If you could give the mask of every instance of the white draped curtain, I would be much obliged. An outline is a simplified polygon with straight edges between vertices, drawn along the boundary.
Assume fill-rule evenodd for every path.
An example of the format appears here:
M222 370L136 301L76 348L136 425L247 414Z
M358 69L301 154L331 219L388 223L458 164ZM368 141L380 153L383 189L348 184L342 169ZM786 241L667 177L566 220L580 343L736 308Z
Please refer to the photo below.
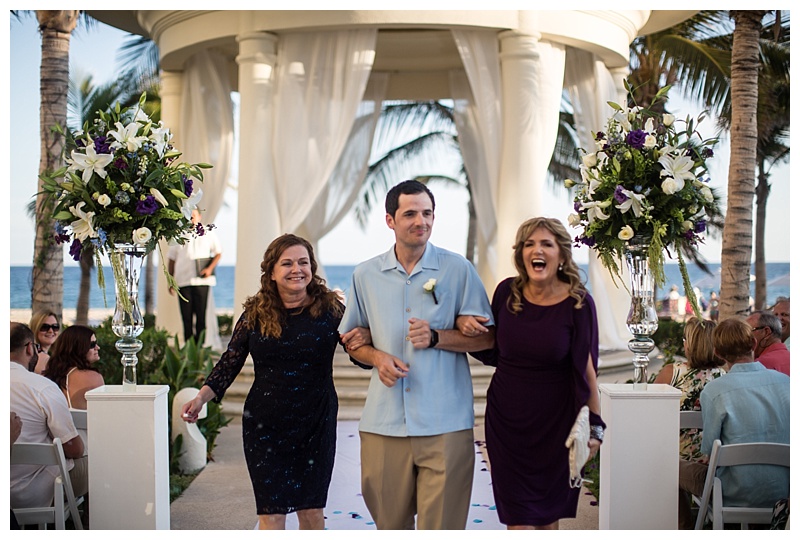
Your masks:
M228 184L232 161L234 131L230 81L226 59L214 51L206 50L193 55L185 64L181 104L180 125L182 160L191 163L203 162L212 164L213 168L204 170L204 183L193 188L203 190L203 196L198 205L203 215L203 222L212 224L222 204L225 190ZM221 346L213 294L209 294L207 308L205 345L220 351Z
M497 273L497 232L496 207L499 179L502 139L502 98L498 39L496 31L473 30L451 30L464 66L464 71L451 71L450 76L450 86L454 104L454 114L463 161L469 178L472 200L477 217L478 237L478 271L486 287L493 287L499 280Z
M581 147L593 152L595 144L592 132L602 131L608 117L614 111L608 106L607 101L619 102L618 87L606 65L590 52L568 47L564 86L568 89L573 107L577 131ZM600 348L608 350L624 350L632 336L625 324L630 303L630 297L623 285L615 285L608 270L603 267L594 251L590 249L589 258L589 279L598 314ZM623 279L627 279L627 270L622 263Z
M319 260L318 241L333 229L350 210L366 177L375 130L381 111L382 103L386 95L389 77L388 73L371 73L363 98L358 107L355 120L344 148L333 171L311 210L298 230L299 234L312 241Z
M334 172L347 142L365 92L375 56L377 29L286 34L279 40L277 60L272 132L273 145L274 175L281 227L284 232L296 232L307 219Z

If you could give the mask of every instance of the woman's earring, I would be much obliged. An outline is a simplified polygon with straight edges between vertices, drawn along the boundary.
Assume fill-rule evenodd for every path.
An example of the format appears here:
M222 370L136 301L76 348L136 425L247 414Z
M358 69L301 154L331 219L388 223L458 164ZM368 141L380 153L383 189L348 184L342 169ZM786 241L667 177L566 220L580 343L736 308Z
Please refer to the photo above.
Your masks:
M558 271L563 271L563 263L560 263L558 267Z

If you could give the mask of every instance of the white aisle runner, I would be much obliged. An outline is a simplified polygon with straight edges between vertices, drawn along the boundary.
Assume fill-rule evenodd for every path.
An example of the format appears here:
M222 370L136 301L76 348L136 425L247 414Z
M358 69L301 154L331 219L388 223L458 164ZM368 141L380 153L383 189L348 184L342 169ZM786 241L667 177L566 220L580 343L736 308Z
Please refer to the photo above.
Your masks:
M357 421L339 421L337 431L337 448L334 469L328 497L328 504L324 511L326 530L372 530L376 529L361 495L360 478L360 443ZM475 445L476 454L471 506L467 524L467 530L489 530L506 529L499 522L495 508L491 485L490 474L479 447ZM296 514L289 514L287 518L287 529L299 529Z

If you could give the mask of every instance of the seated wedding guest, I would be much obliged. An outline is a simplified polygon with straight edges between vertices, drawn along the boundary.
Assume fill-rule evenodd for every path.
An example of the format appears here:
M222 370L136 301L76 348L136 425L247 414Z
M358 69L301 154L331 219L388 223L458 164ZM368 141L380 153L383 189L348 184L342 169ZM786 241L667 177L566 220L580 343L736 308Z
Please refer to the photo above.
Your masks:
M29 371L27 366L36 359L38 353L34 345L34 337L29 327L13 321L10 325L10 408L19 415L22 425L17 443L51 443L54 438L61 438L74 493L77 497L88 493L88 458L84 456L84 445L75 427L64 395L55 383L46 378ZM53 501L53 485L59 470L54 466L23 465L11 465L10 476L11 508L23 508L49 506Z
M601 417L597 380L598 344L598 324L594 301L580 279L579 269L572 256L572 240L562 223L557 219L540 217L526 220L517 231L512 255L517 274L502 281L495 290L491 306L496 328L496 342L492 349L472 353L483 363L496 366L488 391L486 409L486 446L491 463L491 478L499 519L509 529L559 529L559 520L576 516L581 486L571 481L569 450L565 445L582 405L589 408L590 435L587 452L591 459L602 443L605 425ZM475 316L459 316L456 325L467 336L486 331Z
M727 374L707 383L700 396L703 419L703 434L701 453L710 454L714 440L720 439L722 444L757 442L789 443L790 391L789 377L774 370L770 370L754 360L753 350L757 342L750 326L738 317L721 321L713 333L714 353L726 362ZM786 468L768 465L750 465L745 467L724 468L718 475L724 486L724 504L732 506L772 507L779 499L789 496L789 474ZM680 460L679 487L701 497L708 467L707 464Z
M49 359L49 349L58 337L61 327L57 316L54 312L45 310L33 313L30 322L30 327L34 335L34 341L39 347L39 353L37 363L33 370L35 373L42 374L46 368L47 363Z
M694 317L688 320L684 328L684 353L686 361L678 361L665 365L658 374L654 382L658 384L668 384L682 391L680 411L700 410L700 394L706 384L724 374L721 368L723 362L714 355L712 333L717 324L713 321ZM701 453L702 431L697 429L680 430L680 459L707 463L709 458ZM694 524L691 514L691 494L680 489L679 496L679 528L684 529L692 529Z
M85 396L86 392L104 385L103 377L94 365L100 359L99 352L99 347L94 331L88 327L77 325L73 325L64 330L51 348L51 357L44 375L58 385L64 393L70 408L83 409L87 408Z
M289 233L274 239L265 252L261 266L261 287L254 295L247 298L228 347L194 399L183 405L182 416L185 422L195 423L204 404L211 400L221 401L227 389L234 381L250 356L255 367L255 379L245 403L242 421L244 452L253 487L260 529L285 529L287 514L296 512L300 530L323 530L324 514L335 459L338 401L332 375L333 357L339 341L338 325L344 309L336 293L330 290L318 273L313 248L307 240Z
M768 311L756 311L746 319L747 324L753 329L753 334L757 342L754 352L756 360L769 369L773 369L790 376L790 352L781 341L781 321L777 316Z
M777 316L780 319L782 327L781 336L781 341L783 342L787 349L790 349L790 298L781 296L777 298L776 302L772 309L773 314Z

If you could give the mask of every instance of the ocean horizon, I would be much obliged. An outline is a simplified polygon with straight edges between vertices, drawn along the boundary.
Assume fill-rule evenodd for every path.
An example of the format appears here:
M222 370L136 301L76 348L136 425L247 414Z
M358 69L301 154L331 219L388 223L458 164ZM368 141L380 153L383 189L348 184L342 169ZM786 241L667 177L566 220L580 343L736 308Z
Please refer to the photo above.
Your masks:
M31 309L32 266L10 266L10 309ZM767 304L772 305L778 296L790 296L790 263L767 263ZM220 309L233 309L234 280L235 266L217 266L217 286L212 287L216 306ZM707 299L711 291L720 291L720 263L707 264L713 275L706 274L695 265L690 263L687 267L693 286L698 287ZM106 282L106 304L104 304L102 291L97 284L96 269L92 270L90 301L90 309L114 308L113 274L110 267L104 267L104 274ZM324 267L327 285L332 289L348 290L355 265L329 265ZM80 267L66 266L64 270L64 307L76 307L80 278ZM678 264L666 264L665 268L666 284L663 291L656 291L657 298L664 297L673 283L683 290ZM144 288L144 279L140 280L140 303L143 302ZM579 264L586 279L588 264ZM751 280L751 295L755 296L755 282ZM751 266L751 274L756 271ZM488 291L490 298L493 291Z

